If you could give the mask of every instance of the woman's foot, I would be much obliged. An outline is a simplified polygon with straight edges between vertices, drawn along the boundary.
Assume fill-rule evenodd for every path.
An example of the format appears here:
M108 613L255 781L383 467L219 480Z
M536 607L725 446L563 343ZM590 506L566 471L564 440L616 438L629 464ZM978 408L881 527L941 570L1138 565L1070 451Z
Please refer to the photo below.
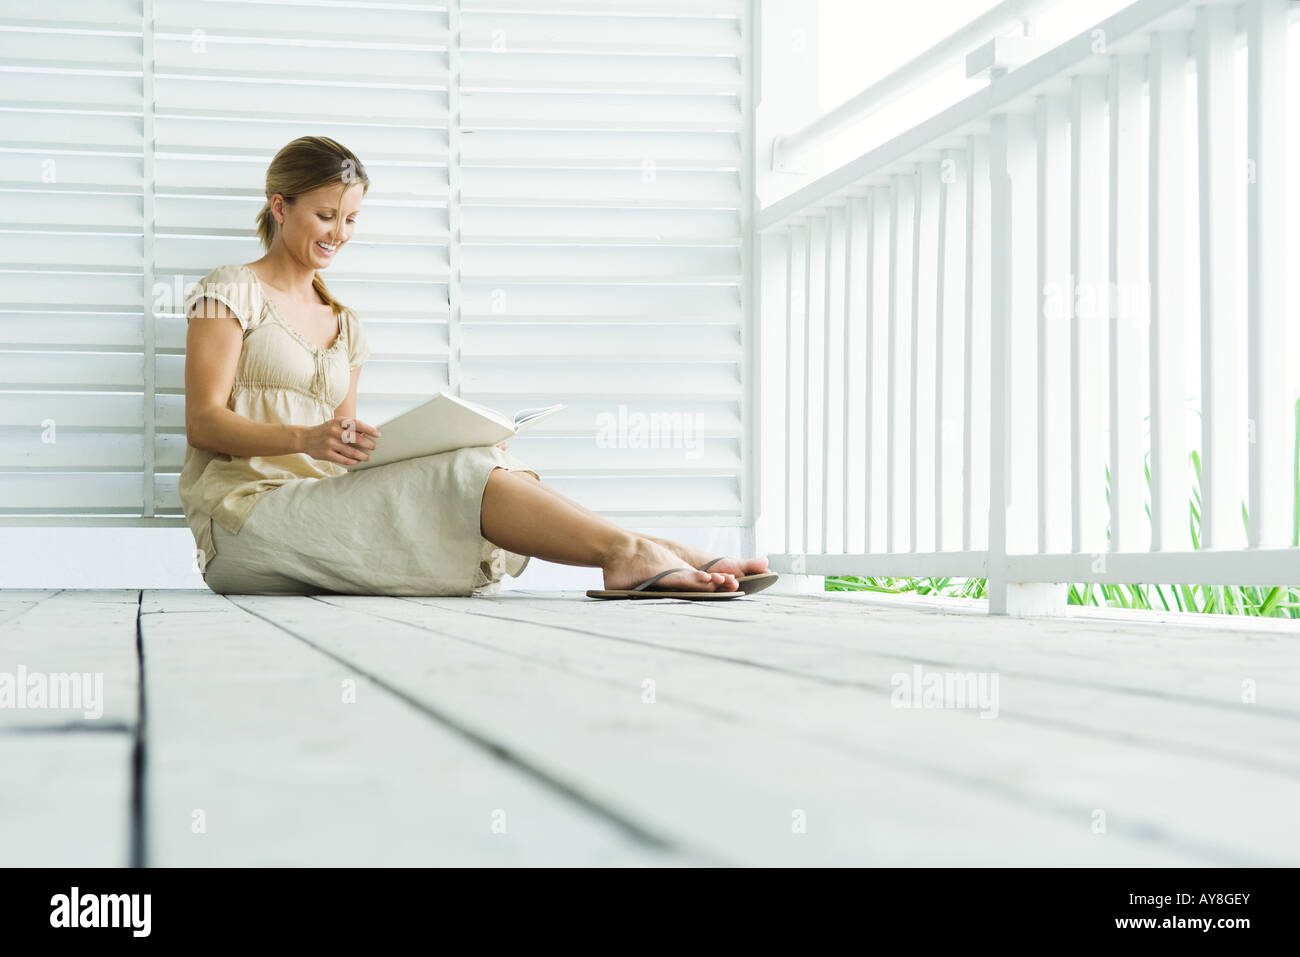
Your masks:
M737 577L766 573L770 571L767 558L738 559L723 558L709 567L709 572L721 572ZM666 548L697 569L718 556L669 540L646 536L653 542Z
M683 565L681 558L669 549L645 537L635 537L627 546L614 553L602 567L605 590L631 589L660 573ZM710 571L684 571L665 576L649 587L653 590L714 591L736 591L738 587L733 574Z

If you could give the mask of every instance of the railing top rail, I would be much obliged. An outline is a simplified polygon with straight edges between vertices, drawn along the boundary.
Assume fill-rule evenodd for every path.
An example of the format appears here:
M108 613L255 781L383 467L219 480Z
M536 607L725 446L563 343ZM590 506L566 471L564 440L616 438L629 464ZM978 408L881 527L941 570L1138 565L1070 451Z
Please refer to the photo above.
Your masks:
M1199 3L1195 0L1140 0L1003 76L945 110L763 209L756 218L756 228L764 231L826 205L833 204L871 184L868 178L897 172L900 165L917 162L916 153L965 145L959 138L985 129L989 116L1010 108L1018 99L1031 109L1032 96L1063 77L1090 72L1102 73L1108 56L1095 50L1095 31L1102 30L1109 50L1124 49L1125 42L1160 29L1188 29L1191 25L1190 14Z
M921 54L804 127L792 133L777 137L773 153L774 165L779 165L872 114L941 72L981 45L1005 33L1016 25L1062 2L1062 0L1003 0Z

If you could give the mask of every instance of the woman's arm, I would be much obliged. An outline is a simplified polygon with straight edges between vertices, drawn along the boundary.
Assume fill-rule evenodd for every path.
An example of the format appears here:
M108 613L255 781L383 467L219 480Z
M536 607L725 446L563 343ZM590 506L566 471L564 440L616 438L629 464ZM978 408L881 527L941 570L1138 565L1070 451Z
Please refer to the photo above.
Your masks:
M351 376L349 391L341 403L334 411L335 417L355 418L356 414L357 392L359 378L362 366L359 366L350 370Z
M306 451L306 435L303 426L255 422L227 407L243 342L241 326L224 304L216 300L200 299L196 305L197 313L188 323L185 371L185 405L187 442L196 448L238 457L271 456Z

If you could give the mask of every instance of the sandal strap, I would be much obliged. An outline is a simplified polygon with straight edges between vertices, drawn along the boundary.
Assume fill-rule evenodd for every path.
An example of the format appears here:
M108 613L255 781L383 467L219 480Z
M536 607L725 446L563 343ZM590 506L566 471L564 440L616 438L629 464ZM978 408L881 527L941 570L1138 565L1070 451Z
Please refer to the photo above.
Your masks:
M699 570L703 571L707 571L712 565L720 561L724 560L725 556L723 556L714 559L701 566Z
M649 586L668 575L678 572L696 570L689 568L674 568L660 573L640 584L633 589L635 591L647 590Z

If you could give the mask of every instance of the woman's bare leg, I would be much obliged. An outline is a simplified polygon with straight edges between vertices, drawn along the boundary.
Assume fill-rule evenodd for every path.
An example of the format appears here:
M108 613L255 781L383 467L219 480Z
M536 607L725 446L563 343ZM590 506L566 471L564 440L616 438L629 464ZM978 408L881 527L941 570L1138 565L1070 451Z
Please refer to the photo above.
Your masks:
M679 543L675 541L638 532L639 536L664 547L694 567L698 567L719 557L696 548ZM768 559L763 558L741 559L724 558L711 566L711 571L718 571L735 576L751 574L760 574L769 571ZM604 521L601 516L577 502L567 497L529 472L519 471L514 473L530 480L555 496L596 519Z
M630 588L667 569L681 567L679 557L663 546L620 527L543 488L539 482L525 479L519 474L497 466L490 474L484 491L480 520L480 534L494 545L516 553L562 563L602 568L606 589ZM668 575L655 584L655 588L708 591L734 591L737 587L734 575L694 570Z

